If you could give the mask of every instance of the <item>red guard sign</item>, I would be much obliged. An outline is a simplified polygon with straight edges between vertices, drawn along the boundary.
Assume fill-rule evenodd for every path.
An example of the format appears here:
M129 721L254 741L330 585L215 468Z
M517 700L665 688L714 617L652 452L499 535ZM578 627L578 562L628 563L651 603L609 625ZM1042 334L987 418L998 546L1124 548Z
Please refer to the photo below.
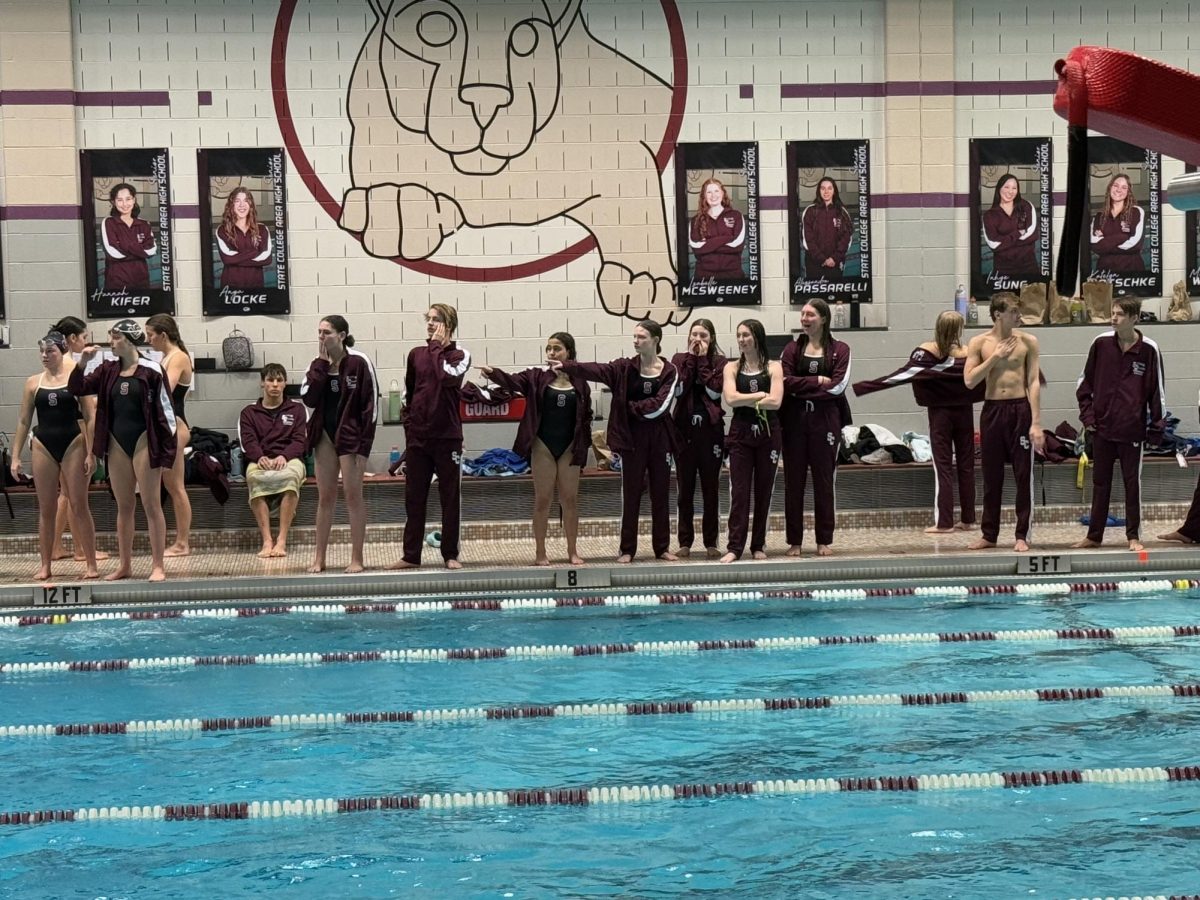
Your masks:
M523 397L514 397L510 400L496 404L490 404L479 402L468 402L460 400L460 413L463 423L510 422L519 422L524 414L527 400Z

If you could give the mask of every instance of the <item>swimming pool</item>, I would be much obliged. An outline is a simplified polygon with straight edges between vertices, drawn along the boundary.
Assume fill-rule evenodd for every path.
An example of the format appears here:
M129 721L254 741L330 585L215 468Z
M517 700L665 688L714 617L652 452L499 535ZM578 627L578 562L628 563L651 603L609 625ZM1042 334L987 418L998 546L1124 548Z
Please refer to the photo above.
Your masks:
M887 897L1099 896L1195 892L1200 708L1200 592L1166 581L1119 591L993 582L985 589L1026 593L902 592L881 596L859 588L797 591L468 598L460 603L401 602L205 608L5 618L0 633L0 762L8 773L0 815L0 893L29 897L181 895L391 896L725 895L832 897L870 890ZM37 811L75 820L24 824Z

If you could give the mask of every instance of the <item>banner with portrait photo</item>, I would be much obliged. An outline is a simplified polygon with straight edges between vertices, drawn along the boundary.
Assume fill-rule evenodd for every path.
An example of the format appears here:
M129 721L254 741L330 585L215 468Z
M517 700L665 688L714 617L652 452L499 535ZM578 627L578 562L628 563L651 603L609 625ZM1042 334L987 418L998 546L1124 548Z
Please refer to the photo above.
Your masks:
M972 139L969 146L971 257L970 294L981 301L989 301L993 294L1006 291L1020 294L1025 285L1049 282L1051 278L1052 216L1052 150L1050 137Z
M199 206L204 316L284 315L290 312L285 185L285 156L283 148L198 149Z
M726 305L753 305L761 303L761 274L759 248L758 148L756 143L698 143L677 145L675 153L677 246L677 263L680 283L679 302L682 306Z
M1112 282L1114 296L1161 297L1163 292L1161 226L1161 157L1156 151L1142 149L1114 138L1093 136L1088 138L1089 180L1089 214L1081 242L1081 277L1085 280Z
M865 140L793 141L787 143L788 213L791 303L802 304L813 298L821 298L831 302L871 302L873 297L869 152L869 142Z
M160 313L174 314L173 245L168 151L164 149L129 149L125 150L84 150L80 152L87 317L94 319L133 317L141 318Z
M1185 213L1186 233L1185 241L1186 289L1189 297L1200 297L1200 211L1191 210ZM1196 167L1188 163L1185 167L1185 172L1190 174L1196 171Z

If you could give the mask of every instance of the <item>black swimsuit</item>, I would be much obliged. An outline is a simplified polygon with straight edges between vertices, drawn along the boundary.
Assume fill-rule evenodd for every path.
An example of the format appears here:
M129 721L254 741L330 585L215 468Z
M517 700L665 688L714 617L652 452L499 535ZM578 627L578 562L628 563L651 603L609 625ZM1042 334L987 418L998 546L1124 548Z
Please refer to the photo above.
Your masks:
M35 397L35 407L38 423L33 434L60 466L68 449L81 432L79 424L82 414L77 400L68 390L66 386L46 388L39 385Z
M575 435L578 401L576 391L571 387L563 389L547 385L542 400L542 413L537 436L545 445L554 459L559 459L573 444Z
M147 430L144 402L144 387L140 379L135 376L119 376L118 380L114 383L110 397L110 434L132 460L140 438Z
M185 399L190 385L177 384L171 393L171 401L174 414L177 421L187 424L184 414Z
M336 434L339 420L341 395L340 388L340 376L332 373L327 379L324 391L323 406L323 430L330 440L336 447Z

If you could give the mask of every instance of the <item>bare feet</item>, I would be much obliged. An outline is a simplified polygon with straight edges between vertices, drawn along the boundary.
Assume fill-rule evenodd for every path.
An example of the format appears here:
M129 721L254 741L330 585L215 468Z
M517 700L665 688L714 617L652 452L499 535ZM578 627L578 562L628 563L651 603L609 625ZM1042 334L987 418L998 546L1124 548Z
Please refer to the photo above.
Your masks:
M45 581L51 578L51 570L49 565L41 566L34 577L34 581Z
M817 556L833 556L833 551L831 545L817 544Z
M955 530L953 526L949 527L940 527L935 524L924 529L924 533L929 534L944 534L951 533Z
M456 559L445 560L445 567L449 570L458 570L462 568L462 565L460 561Z
M955 530L964 531L974 531L977 527L976 523L959 522L954 526Z
M993 541L990 541L983 538L979 538L968 545L967 549L972 550L978 550L995 548L997 544Z
M175 544L165 550L164 556L169 557L182 557L190 555L190 549L187 545Z
M269 558L273 554L274 546L272 542L264 542L263 546L257 554L257 557L263 559Z
M1013 548L1014 552L1023 553L1028 552L1030 548L1028 542L1022 539L1015 540Z
M149 582L162 582L166 580L166 576L162 567L156 567L152 569L151 574L148 579Z
M802 550L801 545L791 545L785 554L790 557L800 557L802 554Z
M622 554L617 557L616 562L620 564L630 564L632 561L632 556L629 554Z
M97 561L102 561L108 559L110 555L106 552L101 550L95 550L95 557ZM73 560L77 562L85 562L87 558L77 551L72 557ZM52 556L52 559L66 558Z
M420 564L411 562L410 562L402 558L388 567L391 570L400 570L418 568Z
M359 562L351 562L344 570L346 574L356 574L364 571L365 567L363 563Z
M670 562L679 561L680 557L669 551L667 551L657 557L660 561L666 561Z
M685 559L690 557L690 547L680 546L676 552L676 556L681 559Z
M277 542L269 554L271 558L282 558L287 556L286 543L281 542Z
M724 564L728 564L733 562L737 560L738 556L732 552L728 552L720 557L719 563Z
M722 555L717 547L706 547L706 557L709 559L718 559Z
M314 562L310 565L306 571L310 574L319 574L325 572L325 562L322 560L314 560Z
M1178 531L1157 535L1158 540L1169 542L1175 542L1185 544L1193 544L1196 542Z
M758 560L767 560L767 555L765 551L759 550L761 551L754 551L752 554L753 559Z
M548 556L543 554L544 555L536 555L534 565L541 567L548 567L550 563Z
M1128 548L1130 551L1139 552L1145 549L1143 543L1138 539L1130 539L1128 543Z
M1101 543L1088 538L1084 538L1072 544L1070 549L1089 549L1101 547Z
M569 557L570 563L575 566L581 566L586 564L585 560L576 552L570 552Z
M60 545L54 547L51 553L51 561L56 561L71 558L72 554Z
M103 581L113 581L126 579L132 576L131 569L126 567L119 567L118 569L104 577Z
M94 565L88 565L85 569L84 578L89 580L99 578L99 569Z

